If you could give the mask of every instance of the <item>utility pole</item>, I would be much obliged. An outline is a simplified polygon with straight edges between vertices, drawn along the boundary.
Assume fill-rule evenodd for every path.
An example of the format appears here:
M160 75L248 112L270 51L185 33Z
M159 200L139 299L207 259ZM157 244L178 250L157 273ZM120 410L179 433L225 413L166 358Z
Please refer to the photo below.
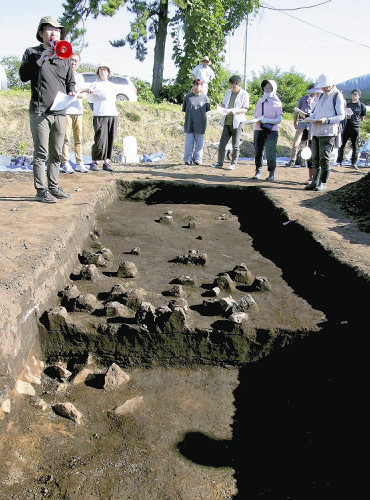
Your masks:
M245 39L245 48L244 67L244 87L246 91L247 85L246 73L247 61L247 46L248 28L248 13L246 19Z

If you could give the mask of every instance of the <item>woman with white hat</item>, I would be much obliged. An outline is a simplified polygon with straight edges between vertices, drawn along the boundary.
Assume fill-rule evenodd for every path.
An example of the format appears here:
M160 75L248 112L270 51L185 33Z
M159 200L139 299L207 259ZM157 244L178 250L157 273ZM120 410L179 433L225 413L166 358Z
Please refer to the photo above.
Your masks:
M321 191L325 190L327 186L327 182L330 172L330 158L334 146L340 146L340 137L341 133L340 126L340 122L345 119L345 101L341 92L335 86L334 80L331 75L322 73L318 78L316 87L320 88L323 92L318 99L314 110L310 117L311 122L313 118L312 127L312 139L311 143L312 153L313 181L304 189L310 190Z
M100 64L96 72L100 79L99 81L93 83L88 91L87 98L93 105L93 125L95 133L92 149L92 163L90 169L94 171L99 170L97 161L103 160L103 170L109 171L113 170L110 164L113 152L113 145L117 129L119 112L116 107L116 89L114 84L108 80L110 73L110 69L108 65L104 64Z

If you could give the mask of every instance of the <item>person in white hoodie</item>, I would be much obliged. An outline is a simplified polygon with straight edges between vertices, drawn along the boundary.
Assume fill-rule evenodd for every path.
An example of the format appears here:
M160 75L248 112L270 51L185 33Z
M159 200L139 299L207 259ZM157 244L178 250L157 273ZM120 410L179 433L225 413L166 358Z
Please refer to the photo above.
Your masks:
M93 125L95 133L92 149L92 163L89 169L95 171L99 170L97 161L103 160L103 170L109 171L113 170L110 164L113 152L113 145L117 129L119 112L116 107L116 89L114 84L108 80L110 73L110 68L105 64L100 64L96 72L100 80L93 83L88 91L88 98L89 102L93 103Z
M310 117L313 121L311 130L312 136L311 146L312 152L313 181L304 189L309 190L322 191L327 188L327 182L330 172L330 158L334 146L340 146L341 138L340 122L345 119L345 101L343 95L336 87L332 75L322 73L318 78L316 87L320 88L323 92L318 99L314 110Z
M282 119L282 104L278 96L276 95L277 85L275 81L266 79L261 82L261 88L263 92L263 96L257 102L254 115L259 120L255 123L254 130L255 166L255 174L252 179L259 180L262 172L262 166L263 150L266 149L267 166L269 174L266 181L274 181L274 177L276 168L276 155L278 135L278 126Z
M62 153L62 160L60 170L66 173L72 173L75 171L85 173L90 170L83 164L82 147L82 118L83 112L82 93L86 86L82 74L76 72L77 69L80 63L80 55L76 52L72 52L70 59L76 84L75 90L79 94L76 100L72 101L66 109L66 127L64 143ZM74 171L72 167L69 161L69 146L71 142L71 136L73 131L73 135L76 160L76 166Z

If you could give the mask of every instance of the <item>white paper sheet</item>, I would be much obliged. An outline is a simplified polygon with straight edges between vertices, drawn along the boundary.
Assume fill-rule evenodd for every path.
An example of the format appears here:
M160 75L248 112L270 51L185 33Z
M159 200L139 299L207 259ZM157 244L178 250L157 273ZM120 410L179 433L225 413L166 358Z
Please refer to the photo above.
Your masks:
M64 109L73 101L77 100L77 95L73 96L66 95L65 93L58 91L53 103L51 107L50 108L51 111L59 111Z

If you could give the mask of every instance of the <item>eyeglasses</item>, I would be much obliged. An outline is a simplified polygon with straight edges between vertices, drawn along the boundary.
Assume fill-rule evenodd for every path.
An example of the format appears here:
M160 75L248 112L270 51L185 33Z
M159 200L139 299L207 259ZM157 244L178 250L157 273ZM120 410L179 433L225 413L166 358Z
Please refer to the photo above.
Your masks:
M60 28L52 27L47 27L46 26L45 31L50 32L52 32L61 33L61 29Z
M79 59L77 58L71 58L70 60L72 61L70 62L74 62L78 63L79 61Z

